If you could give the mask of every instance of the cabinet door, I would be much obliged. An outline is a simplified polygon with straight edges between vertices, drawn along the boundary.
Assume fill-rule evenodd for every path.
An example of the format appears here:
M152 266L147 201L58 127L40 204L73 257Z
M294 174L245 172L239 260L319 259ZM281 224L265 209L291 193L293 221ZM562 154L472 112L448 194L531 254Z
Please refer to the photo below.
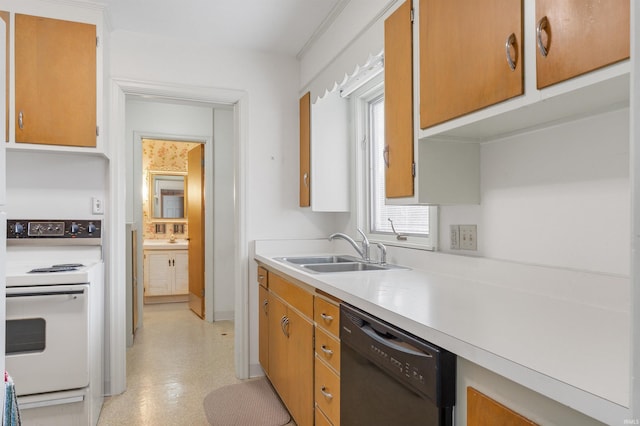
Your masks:
M523 90L522 42L522 0L493 0L480 2L476 0L420 0L419 6L420 80L420 126L425 128L522 94ZM513 69L509 63L509 57L512 61Z
M16 88L15 98L16 142L89 147L96 147L96 27L93 25L25 15L15 14L15 71Z
M172 291L173 277L172 256L167 252L145 253L145 259L147 263L145 273L148 277L147 284L145 291L145 295L147 296L170 295Z
M268 291L264 286L259 286L259 303L258 310L259 322L259 361L266 374L269 376L269 304Z
M311 131L311 96L309 91L299 100L300 141L299 139L300 149L300 174L299 189L300 187L299 203L300 207L310 207L310 153Z
M411 15L412 1L408 0L385 20L384 33L385 57L385 145L384 156L386 168L385 173L385 189L387 198L402 197L410 197L414 195L414 181L413 166L414 160L413 137L413 73L412 24Z
M288 375L289 398L287 405L297 425L302 426L313 425L314 417L313 375L314 371L313 338L313 324L289 307L288 312L288 364L289 368Z
M542 88L573 77L628 58L630 46L630 0L536 0L537 57L536 62L538 88Z
M268 333L269 337L268 354L269 377L273 385L284 402L289 406L287 402L290 394L288 386L289 369L288 362L288 339L285 322L287 315L287 306L278 298L269 292L268 298L269 312Z
M172 268L173 266L174 279L173 294L188 294L189 290L189 272L188 263L189 261L188 250L178 251L173 253Z

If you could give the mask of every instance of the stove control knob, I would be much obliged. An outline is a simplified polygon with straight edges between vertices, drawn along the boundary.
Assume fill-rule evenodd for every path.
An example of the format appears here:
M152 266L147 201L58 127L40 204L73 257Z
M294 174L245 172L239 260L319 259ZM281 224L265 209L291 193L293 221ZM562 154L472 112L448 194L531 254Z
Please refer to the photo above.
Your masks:
M24 231L24 225L20 223L15 223L14 228L13 230L16 235L19 235L23 233Z
M96 231L96 226L92 223L90 222L88 225L87 229L88 233L92 234L92 233Z
M73 222L72 223L70 227L70 233L73 234L77 234L79 231L79 225L77 223Z

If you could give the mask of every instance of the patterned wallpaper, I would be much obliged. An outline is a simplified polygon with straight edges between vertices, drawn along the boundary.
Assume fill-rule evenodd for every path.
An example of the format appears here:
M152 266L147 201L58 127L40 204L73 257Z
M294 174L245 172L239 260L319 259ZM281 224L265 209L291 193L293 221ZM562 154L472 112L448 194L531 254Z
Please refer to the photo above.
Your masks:
M186 142L179 142L150 139L142 139L142 158L143 168L142 172L144 188L148 188L149 171L182 172L187 172L188 152L190 149L198 145L198 143ZM143 200L143 239L168 239L173 232L173 223L166 223L166 233L156 233L156 223L150 220L149 205L147 200ZM176 234L176 239L183 239L188 237L188 224L185 222L177 222L177 224L185 223L184 230L184 234Z

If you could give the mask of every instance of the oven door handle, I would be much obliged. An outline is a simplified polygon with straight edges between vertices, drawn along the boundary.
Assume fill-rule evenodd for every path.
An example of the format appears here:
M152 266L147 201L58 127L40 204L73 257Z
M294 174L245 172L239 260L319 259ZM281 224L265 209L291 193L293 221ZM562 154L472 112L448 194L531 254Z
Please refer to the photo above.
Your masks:
M6 296L8 298L29 297L42 296L53 296L76 295L80 295L84 294L84 290L69 290L65 291L40 291L34 292L12 293L7 293Z

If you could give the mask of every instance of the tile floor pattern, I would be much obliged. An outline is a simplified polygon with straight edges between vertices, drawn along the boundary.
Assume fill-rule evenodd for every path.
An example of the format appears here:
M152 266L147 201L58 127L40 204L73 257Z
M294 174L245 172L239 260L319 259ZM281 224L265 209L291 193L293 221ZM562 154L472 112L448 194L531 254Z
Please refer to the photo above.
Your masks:
M143 316L144 328L138 331L133 347L127 350L127 389L123 394L105 398L105 402L98 422L99 426L124 425L128 426L147 425L208 425L203 408L204 397L213 390L225 385L240 382L235 378L233 345L234 341L234 330L232 321L221 321L211 324L196 317L188 308L186 303L144 305Z

